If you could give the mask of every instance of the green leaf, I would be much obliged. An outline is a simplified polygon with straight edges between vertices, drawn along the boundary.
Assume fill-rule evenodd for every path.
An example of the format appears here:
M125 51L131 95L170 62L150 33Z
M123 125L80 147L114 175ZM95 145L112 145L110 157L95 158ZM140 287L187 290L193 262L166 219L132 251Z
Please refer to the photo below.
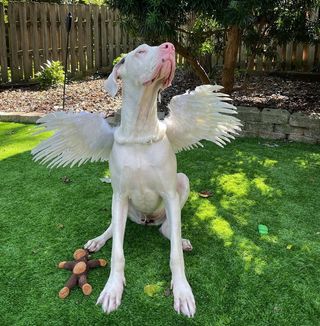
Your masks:
M269 234L268 233L268 227L266 225L260 224L258 226L259 233L263 235Z
M147 284L144 288L144 293L147 295L151 297L156 296L154 295L161 293L164 288L164 282L158 282L155 284Z

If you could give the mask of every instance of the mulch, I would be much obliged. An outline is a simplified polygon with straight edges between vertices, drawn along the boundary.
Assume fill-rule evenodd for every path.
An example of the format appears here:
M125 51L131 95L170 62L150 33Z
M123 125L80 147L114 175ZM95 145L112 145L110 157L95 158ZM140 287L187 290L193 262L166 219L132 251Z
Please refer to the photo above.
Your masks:
M261 108L268 107L282 109L286 109L292 112L300 111L310 114L320 114L320 82L312 82L296 80L291 80L279 77L262 75L263 76L252 76L246 89L238 89L232 95L235 106L253 106ZM38 86L31 86L29 87L4 89L0 90L0 111L11 112L42 112L47 113L62 109L62 87L51 88L47 90L40 90ZM120 93L113 99L105 93L103 89L103 78L87 78L89 79L69 83L66 88L66 106L65 110L73 110L77 112L83 110L94 112L103 112L110 115L121 106L121 98ZM167 104L173 96L184 93L185 91L194 89L200 82L192 73L184 70L178 69L171 87L163 91L161 95L161 102L159 106L160 111L167 112ZM240 77L236 82L236 89L242 81Z

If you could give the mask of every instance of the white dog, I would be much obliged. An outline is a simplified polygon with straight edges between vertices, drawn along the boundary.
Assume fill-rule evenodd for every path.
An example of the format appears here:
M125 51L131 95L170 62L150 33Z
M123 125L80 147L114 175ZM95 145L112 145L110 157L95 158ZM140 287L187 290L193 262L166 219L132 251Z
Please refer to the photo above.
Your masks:
M159 91L169 86L173 78L175 69L175 49L171 43L164 43L159 46L151 47L144 44L132 51L116 65L105 83L105 88L112 96L116 95L118 88L116 78L121 78L123 82L123 100L120 127L111 128L103 117L97 114L65 112L52 113L39 120L49 130L56 130L55 134L34 149L35 159L53 166L79 165L87 161L109 161L113 191L112 206L112 220L108 229L98 237L87 242L85 247L91 251L97 251L112 237L112 247L111 270L109 278L97 301L108 314L119 307L125 282L124 269L125 262L123 248L124 235L127 216L136 223L161 225L160 232L171 241L170 264L172 275L171 285L174 297L174 310L189 317L194 315L196 308L193 293L185 275L183 250L192 250L191 242L181 237L181 210L187 200L189 192L189 182L187 176L177 172L177 168L175 152L200 145L199 140L204 139L212 141L221 146L240 130L241 122L230 114L236 113L236 108L229 103L230 98L222 93L218 93L220 86L204 85L189 93L174 97L169 104L170 114L162 123L157 117L157 98Z

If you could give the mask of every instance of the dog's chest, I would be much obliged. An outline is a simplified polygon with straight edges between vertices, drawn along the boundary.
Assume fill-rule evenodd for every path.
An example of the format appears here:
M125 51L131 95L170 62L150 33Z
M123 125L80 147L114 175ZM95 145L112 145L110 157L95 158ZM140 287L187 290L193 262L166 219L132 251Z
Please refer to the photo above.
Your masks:
M131 192L133 191L141 193L142 198L143 196L150 191L161 192L166 181L175 177L176 173L176 158L167 139L165 139L156 143L148 144L114 144L109 162L113 188L115 190Z

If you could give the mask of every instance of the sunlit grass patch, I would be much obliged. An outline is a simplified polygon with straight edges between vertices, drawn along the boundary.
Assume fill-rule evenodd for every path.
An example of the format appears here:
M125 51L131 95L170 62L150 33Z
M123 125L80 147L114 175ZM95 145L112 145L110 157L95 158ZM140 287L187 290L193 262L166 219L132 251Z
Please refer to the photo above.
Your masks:
M0 160L31 150L40 140L47 138L51 134L48 132L35 136L34 134L37 130L36 126L31 124L27 125L15 123L0 123Z

